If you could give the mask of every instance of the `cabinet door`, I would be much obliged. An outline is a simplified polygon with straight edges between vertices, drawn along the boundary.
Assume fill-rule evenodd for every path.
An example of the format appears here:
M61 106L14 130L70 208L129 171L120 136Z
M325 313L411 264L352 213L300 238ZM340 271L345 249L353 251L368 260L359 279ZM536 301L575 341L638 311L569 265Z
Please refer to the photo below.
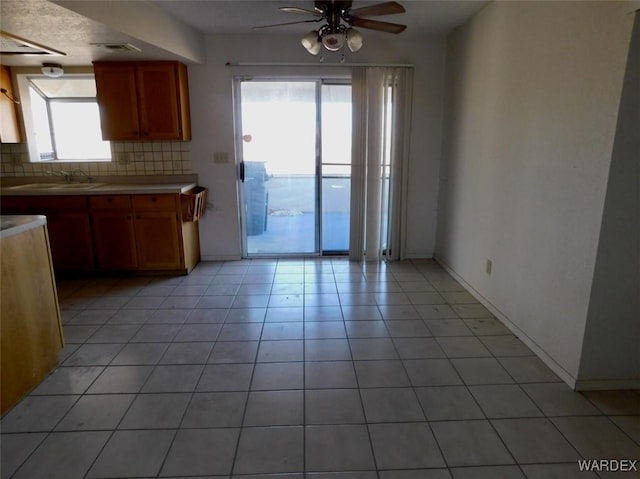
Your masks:
M3 93L0 97L0 142L5 143L21 143L21 134L18 120L16 104L5 95ZM15 99L17 95L12 87L10 71L8 67L4 65L0 65L0 87L6 90L8 95Z
M99 106L103 140L137 140L141 139L137 103L135 67L127 64L95 63L94 69L97 91L97 101Z
M146 140L181 140L182 132L181 119L179 113L180 107L177 87L178 83L176 65L172 63L150 63L137 66L138 101L139 113L140 117L141 137Z
M175 211L137 211L135 218L135 229L139 268L152 270L179 269L183 267L183 258L181 246L180 223Z
M137 261L134 224L132 213L128 210L106 210L92 213L93 225L93 234L95 246L96 259L98 267L104 269L132 269L137 267Z
M93 248L89 215L85 212L60 212L47 214L47 226L53 263L56 269L90 270L94 268Z

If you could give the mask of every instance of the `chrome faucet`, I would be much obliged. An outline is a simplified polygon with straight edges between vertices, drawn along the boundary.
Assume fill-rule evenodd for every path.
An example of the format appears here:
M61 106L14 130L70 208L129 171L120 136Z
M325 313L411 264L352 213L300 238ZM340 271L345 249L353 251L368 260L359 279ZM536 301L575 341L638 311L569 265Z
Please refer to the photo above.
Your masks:
M46 171L45 174L47 175L54 176L58 176L63 178L65 183L71 183L72 179L72 173L62 170L58 171L60 172L50 171Z
M87 183L91 183L93 179L93 177L87 174L87 173L80 169L76 170L74 170L70 175L70 180L73 181L73 177L81 175L83 176L87 179Z
M59 172L49 170L45 172L46 175L53 176L57 176L62 177L65 183L72 183L77 176L83 176L87 179L87 183L91 183L94 178L82 170L78 169L71 172L68 172L63 170L57 171Z

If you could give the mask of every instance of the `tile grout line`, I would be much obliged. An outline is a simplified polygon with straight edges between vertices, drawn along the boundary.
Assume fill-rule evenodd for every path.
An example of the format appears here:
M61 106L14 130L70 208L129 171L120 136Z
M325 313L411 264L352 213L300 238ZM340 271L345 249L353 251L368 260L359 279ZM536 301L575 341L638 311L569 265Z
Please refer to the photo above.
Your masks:
M246 393L246 397L242 415L240 421L240 425L238 429L238 436L236 440L233 456L231 460L231 467L229 471L229 477L233 477L240 447L240 442L242 438L245 428L244 424L249 404L252 389L251 389L254 377L260 346L260 340L258 340L258 345L252 366ZM264 321L263 321L260 334L260 338L262 336L262 332L264 328ZM220 333L223 332L221 328ZM226 323L226 317L225 319L225 325Z

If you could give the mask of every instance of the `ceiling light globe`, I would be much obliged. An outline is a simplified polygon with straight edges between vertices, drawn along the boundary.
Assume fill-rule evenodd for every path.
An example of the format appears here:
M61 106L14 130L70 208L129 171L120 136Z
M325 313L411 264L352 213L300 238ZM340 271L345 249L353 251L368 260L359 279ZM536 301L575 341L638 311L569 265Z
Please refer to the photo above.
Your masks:
M56 78L61 77L64 73L64 69L59 64L49 63L44 63L41 69L42 73L46 76L52 78Z
M319 37L318 32L313 30L308 33L301 39L301 43L306 50L312 55L316 55L320 52L321 44L318 37Z
M338 51L345 45L346 37L344 33L330 33L322 36L322 43L327 50L332 51Z
M349 28L346 33L346 42L348 47L350 51L355 53L362 48L363 44L363 38L359 31L352 28Z
M320 53L322 45L320 42L317 42L317 43L313 45L313 47L307 50L310 54L314 55L318 55Z

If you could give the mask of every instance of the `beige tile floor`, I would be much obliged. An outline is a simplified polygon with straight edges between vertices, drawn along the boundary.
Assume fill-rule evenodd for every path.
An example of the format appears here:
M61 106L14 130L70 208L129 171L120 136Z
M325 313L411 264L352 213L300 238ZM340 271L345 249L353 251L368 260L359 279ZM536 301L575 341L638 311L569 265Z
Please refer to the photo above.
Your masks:
M574 393L523 344L432 260L366 265L339 259L313 260L259 260L201 264L187 277L133 277L64 281L58 284L66 341L59 368L1 420L2 478L129 478L238 476L329 479L505 478L587 478L599 475L578 471L579 459L640 459L640 394L636 391ZM600 477L638 477L638 473L601 473Z

